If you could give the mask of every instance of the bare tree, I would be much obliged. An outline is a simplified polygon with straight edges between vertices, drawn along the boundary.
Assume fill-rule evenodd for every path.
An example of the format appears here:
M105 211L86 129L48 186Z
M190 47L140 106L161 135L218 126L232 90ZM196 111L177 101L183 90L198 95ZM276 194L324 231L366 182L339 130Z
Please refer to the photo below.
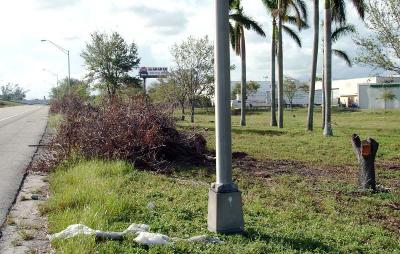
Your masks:
M377 69L382 69L400 74L400 15L399 17L400 7L398 0L387 0L383 1L379 0L366 0L367 20L367 26L372 34L365 36L359 34L355 39L355 43L358 45L360 50L359 55L355 60L360 64L370 66Z
M196 99L201 95L210 93L214 86L213 81L214 70L213 57L214 47L207 36L199 39L191 37L179 44L176 44L172 47L171 52L173 58L174 66L171 72L171 77L184 93L191 107L191 122L194 122L195 106Z

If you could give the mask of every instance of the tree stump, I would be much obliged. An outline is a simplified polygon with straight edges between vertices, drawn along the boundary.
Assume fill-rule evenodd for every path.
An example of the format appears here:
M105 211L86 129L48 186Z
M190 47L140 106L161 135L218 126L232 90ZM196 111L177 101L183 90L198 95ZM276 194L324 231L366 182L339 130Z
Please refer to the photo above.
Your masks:
M351 140L353 147L355 153L360 167L359 175L358 179L359 185L362 189L371 189L376 191L375 168L375 160L377 152L379 147L379 143L374 140L375 139L369 138L366 140L361 141L359 136L357 134L353 134Z

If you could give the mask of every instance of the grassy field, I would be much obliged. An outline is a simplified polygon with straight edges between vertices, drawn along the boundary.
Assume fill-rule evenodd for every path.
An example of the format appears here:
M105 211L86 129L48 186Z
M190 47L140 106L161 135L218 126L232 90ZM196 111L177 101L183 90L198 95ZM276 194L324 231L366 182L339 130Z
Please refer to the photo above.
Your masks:
M358 112L334 113L334 137L324 139L319 128L315 133L304 132L304 109L286 113L287 128L280 130L268 126L268 113L255 113L248 116L248 127L238 127L239 117L233 117L233 145L235 151L243 151L260 160L279 160L283 159L298 160L312 168L335 167L335 169L316 174L292 171L272 173L268 176L259 176L248 170L234 167L234 177L243 193L245 221L245 235L218 235L225 244L217 245L207 245L179 242L163 247L145 248L128 239L122 242L106 242L96 243L93 237L78 237L67 240L56 240L51 243L58 253L400 253L400 166L400 160L395 158L399 153L399 126L400 112ZM150 225L152 231L175 237L186 238L196 235L207 234L207 195L209 184L214 181L213 168L179 168L170 176L138 171L123 162L105 162L96 160L71 163L62 166L50 176L51 198L41 211L48 213L50 234L61 231L71 224L82 223L94 229L121 231L132 223L145 223ZM382 145L379 154L379 160L397 166L392 168L383 163L378 165L378 184L391 188L389 192L374 193L359 191L356 185L357 168L353 166L354 158L348 139L353 132L376 138ZM206 132L209 148L213 148L213 116L204 113L197 116L195 126L185 121L177 124L183 128L193 128ZM155 205L149 208L149 203Z
M270 112L255 112L247 117L247 127L240 127L240 116L232 116L232 129L233 151L245 152L260 159L291 159L319 164L340 165L355 163L355 156L352 151L350 138L353 133L359 134L361 138L372 137L380 143L378 158L382 160L395 158L400 156L400 110L394 111L384 111L334 112L332 119L334 137L327 138L322 135L321 120L321 112L318 108L315 114L315 132L305 132L305 125L307 113L305 109L295 109L291 111L285 111L284 117L285 125L283 129L269 126L270 120ZM194 129L203 132L207 138L210 150L215 147L214 120L214 114L202 112L196 116L194 125L187 121L177 123L184 128Z

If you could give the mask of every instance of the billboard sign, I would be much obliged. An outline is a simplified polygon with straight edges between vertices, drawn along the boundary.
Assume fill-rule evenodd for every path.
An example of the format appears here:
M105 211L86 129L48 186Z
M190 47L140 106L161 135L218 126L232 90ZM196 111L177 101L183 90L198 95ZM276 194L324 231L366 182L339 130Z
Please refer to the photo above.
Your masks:
M141 67L139 71L139 74L141 78L157 78L164 77L168 75L168 68L166 67Z

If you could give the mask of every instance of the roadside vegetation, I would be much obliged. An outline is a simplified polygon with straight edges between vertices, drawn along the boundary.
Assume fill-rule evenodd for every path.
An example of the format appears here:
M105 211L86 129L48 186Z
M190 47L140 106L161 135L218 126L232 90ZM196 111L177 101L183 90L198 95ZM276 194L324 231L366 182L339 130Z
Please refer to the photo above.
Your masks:
M117 33L93 33L82 54L87 70L87 80L64 81L52 91L50 128L55 131L46 154L32 169L50 171L49 181L51 197L41 209L42 213L48 215L50 234L58 232L73 224L83 224L91 228L106 231L121 231L132 223L150 224L151 232L164 234L177 240L166 246L150 247L137 245L129 236L120 242L112 241L96 242L94 237L79 236L69 239L56 239L51 242L57 253L395 253L400 251L400 111L390 110L363 111L331 107L331 42L335 40L331 20L345 34L354 29L346 29L345 2L325 0L325 11L329 21L324 23L325 37L324 94L324 119L320 107L292 108L292 101L296 91L310 92L310 105L314 105L314 85L307 86L283 75L282 31L287 32L300 45L296 32L285 25L295 26L299 32L307 27L307 7L304 1L263 1L273 21L272 61L278 63L278 82L273 81L273 92L277 87L278 101L272 105L273 111L264 109L232 111L233 178L243 193L245 232L239 235L217 235L224 244L199 244L178 240L210 233L207 229L207 192L215 177L215 118L211 99L214 93L213 45L207 37L189 38L174 45L171 49L173 64L169 74L148 90L138 77L132 76L132 70L141 66L136 43L128 43ZM262 28L243 12L240 0L230 0L231 38L236 52L242 58L242 81L235 89L243 95L259 88L246 80L245 30L252 29L263 35ZM357 182L359 168L350 140L355 132L363 138L372 137L380 143L376 164L376 177L378 188L372 190L360 188ZM360 17L364 17L363 1L352 0ZM317 62L319 36L317 32L314 39L314 66ZM304 130L317 130L318 125L324 127L327 138L317 131L313 132ZM319 19L316 15L313 26L319 27ZM319 13L319 6L315 0L314 12ZM316 74L314 69L311 83L315 82ZM90 94L93 87L97 95Z
M9 107L21 105L21 104L14 102L0 100L0 108L7 107Z
M242 191L246 226L244 235L216 235L225 243L213 246L179 241L167 246L150 248L136 245L130 237L121 242L96 242L94 237L80 236L65 240L59 239L51 243L58 253L269 253L392 253L400 248L399 220L400 198L399 188L400 170L399 146L398 141L400 137L399 127L400 111L362 111L334 110L336 132L334 137L327 139L318 134L303 131L307 113L306 109L285 110L286 128L279 131L268 125L268 113L264 110L248 111L248 127L240 127L240 115L233 115L232 122L234 179ZM207 229L207 193L210 183L215 181L214 163L194 165L193 161L171 164L168 171L150 172L155 167L135 167L130 160L112 147L94 148L90 151L114 151L114 157L107 157L101 153L89 155L85 149L89 147L81 134L68 141L76 145L73 150L51 174L49 179L51 198L40 210L49 217L49 233L56 233L70 225L80 223L95 229L110 231L121 231L132 223L144 223L150 225L152 232L162 233L171 237L185 238L209 233ZM377 193L360 190L357 186L357 174L358 170L350 142L350 137L353 132L374 137L381 144L377 164L377 183L387 191ZM52 103L59 108L50 118L50 128L65 134L67 130L78 129L67 122L83 124L97 114L99 123L87 125L94 130L80 129L86 133L110 130L117 134L119 128L106 128L100 122L116 123L103 115L99 115L98 111L87 106L64 101L65 104ZM196 123L180 120L181 112L175 114L177 131L200 133L205 137L211 155L214 148L214 115L212 110L197 110ZM134 116L135 109L146 115L141 107L133 107L131 111L123 109L107 116L114 118L124 112ZM88 134L100 142L105 138L101 133L95 136ZM147 103L137 99L142 106ZM317 113L316 122L321 121ZM64 135L64 143L68 140Z
M398 128L399 111L359 112L334 112L335 119L339 119L334 138L328 140L316 134L303 133L305 109L284 112L289 125L281 133L269 132L265 125L266 113L250 113L248 118L249 128L241 132L240 116L233 116L234 177L243 192L246 231L244 235L217 235L225 243L221 245L208 245L180 242L164 247L153 247L149 249L136 245L132 241L96 243L93 237L78 237L67 240L54 240L53 245L59 253L91 253L96 252L105 253L269 253L392 253L400 249L399 218L400 198L399 191L400 167L398 140L399 135ZM52 197L42 211L49 214L50 233L59 232L71 224L82 223L92 228L113 231L123 230L131 223L145 223L150 225L152 231L173 237L186 238L196 235L207 234L207 194L209 183L214 182L214 168L205 166L176 166L170 175L156 174L136 169L132 165L122 161L83 160L75 158L57 169L50 177L50 182ZM363 135L370 133L382 144L378 161L377 183L387 188L390 192L372 193L358 190L356 180L358 171L347 133L352 133L352 128ZM197 122L194 126L187 121L179 121L177 125L184 129L195 128L206 133L209 148L213 148L212 114L198 111ZM382 130L371 132L377 122L376 118L383 118L388 123ZM338 152L324 154L324 149ZM360 126L358 122L367 123L366 127Z

